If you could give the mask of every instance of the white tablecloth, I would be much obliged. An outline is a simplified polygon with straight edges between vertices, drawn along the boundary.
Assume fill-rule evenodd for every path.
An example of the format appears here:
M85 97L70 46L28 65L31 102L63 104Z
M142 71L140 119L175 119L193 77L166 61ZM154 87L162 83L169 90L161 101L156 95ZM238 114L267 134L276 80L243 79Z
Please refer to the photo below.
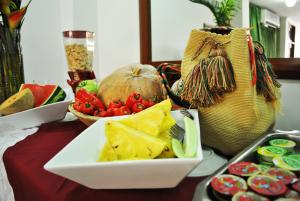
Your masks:
M5 131L1 130L0 133L0 153L1 157L0 166L0 201L14 201L14 197L12 189L8 181L6 172L5 167L3 161L3 155L6 149L9 147L14 145L28 136L34 133L39 129L37 128L32 128L24 130Z

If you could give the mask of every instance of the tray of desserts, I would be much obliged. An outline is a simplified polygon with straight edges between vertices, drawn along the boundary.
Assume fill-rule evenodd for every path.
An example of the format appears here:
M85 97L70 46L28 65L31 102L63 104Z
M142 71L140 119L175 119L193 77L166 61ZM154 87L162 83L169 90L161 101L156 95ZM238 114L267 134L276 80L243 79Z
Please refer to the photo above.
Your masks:
M193 201L216 201L231 200L235 201L244 200L261 200L265 201L272 200L300 200L300 131L279 131L265 135L260 138L233 158L225 165L218 170L212 175L197 185L193 199Z

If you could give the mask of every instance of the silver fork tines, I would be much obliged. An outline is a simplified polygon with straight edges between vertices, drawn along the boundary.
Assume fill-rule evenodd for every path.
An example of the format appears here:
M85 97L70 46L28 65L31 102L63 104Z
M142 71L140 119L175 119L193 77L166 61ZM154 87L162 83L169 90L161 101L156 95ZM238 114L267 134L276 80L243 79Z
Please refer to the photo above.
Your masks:
M193 120L194 120L194 118L192 114L186 109L182 110L181 109L180 113L185 116Z
M176 124L172 126L170 130L170 135L171 137L176 139L180 141L183 141L185 133L185 130L177 124Z

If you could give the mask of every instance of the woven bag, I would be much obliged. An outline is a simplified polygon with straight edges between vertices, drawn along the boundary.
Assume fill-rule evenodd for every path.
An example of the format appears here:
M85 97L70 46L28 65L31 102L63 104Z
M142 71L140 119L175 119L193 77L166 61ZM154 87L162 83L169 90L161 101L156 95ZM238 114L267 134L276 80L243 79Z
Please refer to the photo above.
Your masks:
M229 35L223 35L197 30L192 31L186 48L184 53L184 57L182 61L181 72L183 81L186 81L188 75L201 59L208 57L211 47L207 46L202 48L199 55L194 59L195 53L199 48L199 44L202 44L206 38L212 38L220 43L225 44L224 48L231 63L233 71L236 88L232 92L222 94L222 101L207 107L199 107L202 143L218 150L227 155L234 155L271 129L274 122L279 103L278 99L267 101L265 96L258 93L254 84L253 86L253 72L251 66L247 34L245 29L233 29Z

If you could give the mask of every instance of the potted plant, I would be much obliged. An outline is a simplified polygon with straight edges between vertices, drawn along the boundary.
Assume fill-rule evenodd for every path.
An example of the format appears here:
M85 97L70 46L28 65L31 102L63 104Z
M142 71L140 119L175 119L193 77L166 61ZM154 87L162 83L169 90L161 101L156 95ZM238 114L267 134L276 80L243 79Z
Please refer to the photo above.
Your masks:
M209 8L209 10L213 13L217 27L211 27L208 29L204 29L213 32L223 34L227 34L232 30L231 21L235 14L238 9L238 4L239 0L224 0L220 1L216 0L189 0L192 2L201 4Z

